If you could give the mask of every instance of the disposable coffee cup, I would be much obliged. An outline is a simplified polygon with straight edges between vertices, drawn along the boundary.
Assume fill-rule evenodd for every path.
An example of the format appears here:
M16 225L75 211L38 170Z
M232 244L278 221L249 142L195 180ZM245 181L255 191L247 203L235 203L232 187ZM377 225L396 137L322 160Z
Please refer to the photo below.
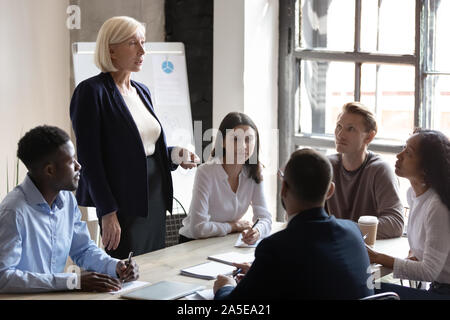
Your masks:
M366 236L365 241L366 244L373 247L375 243L376 239L378 222L378 218L374 216L361 216L358 221L358 224L363 236Z

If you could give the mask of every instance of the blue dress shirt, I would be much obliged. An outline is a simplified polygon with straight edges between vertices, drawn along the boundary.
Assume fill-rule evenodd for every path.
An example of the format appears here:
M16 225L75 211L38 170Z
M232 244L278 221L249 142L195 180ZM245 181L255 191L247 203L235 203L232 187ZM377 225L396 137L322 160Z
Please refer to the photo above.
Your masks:
M79 280L75 273L64 271L69 255L74 263L84 269L110 275L117 278L116 267L118 260L109 256L91 240L86 223L81 221L81 215L74 195L68 191L60 191L51 208L28 175L23 182L7 195L0 205L0 292L36 292L75 289Z

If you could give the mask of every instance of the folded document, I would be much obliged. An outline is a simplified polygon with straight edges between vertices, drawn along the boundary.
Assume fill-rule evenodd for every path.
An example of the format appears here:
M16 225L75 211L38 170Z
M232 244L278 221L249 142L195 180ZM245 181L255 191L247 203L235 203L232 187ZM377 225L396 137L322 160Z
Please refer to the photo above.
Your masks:
M225 264L214 261L204 263L186 268L181 270L181 275L204 279L207 280L211 280L216 279L218 275L231 275L236 268L230 265Z
M197 291L204 290L205 288L204 286L196 284L185 283L169 281L161 281L152 285L129 292L121 296L123 298L141 300L172 300L180 298L191 294Z
M255 258L253 252L247 253L246 254L237 252L227 252L225 253L208 256L208 259L211 260L230 265L232 265L232 263L252 263Z

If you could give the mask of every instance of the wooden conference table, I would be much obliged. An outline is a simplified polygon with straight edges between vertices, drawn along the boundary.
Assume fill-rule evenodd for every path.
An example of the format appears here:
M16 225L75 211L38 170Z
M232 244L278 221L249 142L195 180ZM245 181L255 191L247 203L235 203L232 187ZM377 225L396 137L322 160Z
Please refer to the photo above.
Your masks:
M154 283L164 280L201 284L208 288L212 288L214 281L194 278L180 275L180 270L187 267L206 262L209 255L223 253L233 251L244 253L252 252L255 248L236 248L234 246L239 234L231 234L224 237L218 237L193 241L177 245L135 257L135 260L139 266L140 274L139 281L143 281ZM56 292L29 294L0 294L0 299L17 300L108 300L121 299L119 294L115 295L108 293L90 293L82 292L66 291L64 292ZM398 257L406 257L409 249L407 238L397 238L386 240L377 240L374 249L378 251ZM286 223L274 222L272 228L274 233L284 228ZM381 277L387 274L391 271L381 267Z

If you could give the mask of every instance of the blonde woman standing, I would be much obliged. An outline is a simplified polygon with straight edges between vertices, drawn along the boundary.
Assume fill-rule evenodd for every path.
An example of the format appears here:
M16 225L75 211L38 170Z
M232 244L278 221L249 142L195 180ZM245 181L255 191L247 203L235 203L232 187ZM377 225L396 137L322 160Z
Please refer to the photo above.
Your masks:
M75 90L70 104L70 115L76 138L78 160L82 165L80 184L76 195L79 205L96 207L103 243L107 252L112 256L121 259L126 258L131 250L137 255L163 248L165 241L165 220L166 210L171 211L173 191L171 173L178 165L171 160L177 158L181 154L193 161L197 156L182 148L167 147L164 131L153 109L150 91L144 84L131 80L131 74L142 69L145 56L145 28L141 23L130 17L121 16L108 19L102 26L98 35L95 52L95 62L101 73L80 83ZM181 162L182 168L193 168L196 164Z

